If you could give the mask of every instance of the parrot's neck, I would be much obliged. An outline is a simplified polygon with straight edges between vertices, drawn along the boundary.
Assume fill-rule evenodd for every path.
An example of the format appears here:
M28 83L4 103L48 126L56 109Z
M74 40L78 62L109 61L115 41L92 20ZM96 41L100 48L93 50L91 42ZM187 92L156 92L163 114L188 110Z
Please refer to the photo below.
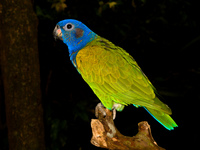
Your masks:
M77 67L76 62L76 56L80 50L86 46L86 45L92 41L97 38L98 35L93 32L91 32L86 36L82 36L84 37L79 38L79 40L78 40L76 45L72 44L74 45L70 45L68 42L68 47L70 59L74 66Z

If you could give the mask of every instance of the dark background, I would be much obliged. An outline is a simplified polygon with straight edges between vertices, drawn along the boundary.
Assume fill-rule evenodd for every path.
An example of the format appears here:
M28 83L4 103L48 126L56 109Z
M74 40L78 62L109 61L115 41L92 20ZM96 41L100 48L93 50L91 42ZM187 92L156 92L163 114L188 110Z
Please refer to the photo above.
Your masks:
M179 127L172 131L167 130L150 116L143 108L136 108L132 106L126 107L123 112L118 112L115 124L121 133L128 136L134 136L137 132L137 123L144 120L148 121L151 126L153 136L158 145L167 149L196 149L199 138L198 120L199 122L200 82L200 63L199 59L200 37L200 32L199 5L189 0L120 0L113 1L101 0L81 0L66 1L44 0L34 2L34 8L38 18L38 34L40 61L41 81L44 115L46 146L48 150L62 150L66 149L89 150L101 149L90 144L90 140L92 136L90 124L91 119L95 118L94 111L95 106L99 101L87 84L83 80L71 63L68 54L67 46L60 41L55 41L52 34L54 28L57 22L64 19L76 19L81 21L97 34L111 41L115 44L123 48L133 56L163 98L163 102L167 103L173 112L172 118L175 120Z

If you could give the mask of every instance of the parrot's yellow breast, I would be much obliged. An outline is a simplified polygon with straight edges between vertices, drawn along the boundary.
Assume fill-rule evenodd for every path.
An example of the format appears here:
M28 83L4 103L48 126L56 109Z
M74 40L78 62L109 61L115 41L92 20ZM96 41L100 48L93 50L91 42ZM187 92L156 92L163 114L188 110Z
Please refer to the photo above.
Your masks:
M76 57L77 70L80 72L83 77L89 77L87 76L92 75L92 70L94 71L95 69L95 75L97 72L97 75L101 71L103 66L102 61L103 63L102 59L105 59L106 55L101 55L105 50L101 49L103 48L98 48L98 46L86 46L85 48L81 49L78 53Z

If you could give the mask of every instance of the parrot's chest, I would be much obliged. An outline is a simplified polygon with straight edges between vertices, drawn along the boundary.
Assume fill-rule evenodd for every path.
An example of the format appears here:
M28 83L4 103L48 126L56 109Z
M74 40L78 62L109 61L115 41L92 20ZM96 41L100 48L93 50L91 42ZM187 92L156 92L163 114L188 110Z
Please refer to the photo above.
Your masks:
M90 74L90 72L91 72L93 68L99 68L101 62L102 56L102 50L95 47L91 47L87 46L86 48L81 49L78 53L76 57L76 64L77 69L81 74L85 73Z

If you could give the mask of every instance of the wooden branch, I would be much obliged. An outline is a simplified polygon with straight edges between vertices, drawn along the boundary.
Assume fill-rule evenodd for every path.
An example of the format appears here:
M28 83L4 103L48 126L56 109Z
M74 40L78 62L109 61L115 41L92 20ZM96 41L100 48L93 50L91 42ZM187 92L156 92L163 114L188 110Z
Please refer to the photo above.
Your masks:
M106 116L105 117L105 112L103 115L102 111L98 111L98 119L93 119L91 120L91 124L93 136L91 140L92 144L98 147L104 148L112 150L166 150L163 148L159 147L153 138L151 132L150 125L145 121L138 123L138 132L135 136L131 137L125 136L120 133L115 126L113 120L112 111L109 110L105 108L101 108L105 110L106 114Z

